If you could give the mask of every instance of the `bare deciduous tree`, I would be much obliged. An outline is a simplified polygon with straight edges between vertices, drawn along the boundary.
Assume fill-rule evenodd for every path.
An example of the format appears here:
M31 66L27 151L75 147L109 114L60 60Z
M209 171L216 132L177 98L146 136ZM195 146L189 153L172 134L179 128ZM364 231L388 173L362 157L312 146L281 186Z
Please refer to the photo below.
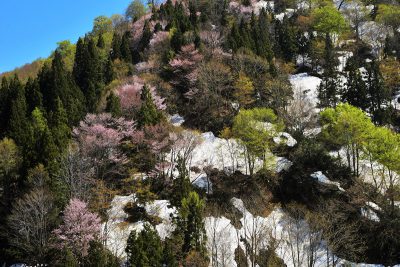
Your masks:
M43 261L50 248L50 243L49 243L52 227L52 214L55 210L52 197L43 189L39 188L40 189L35 189L16 202L13 206L12 212L8 219L7 223L9 231L8 236L11 245L24 254L28 263L43 263Z
M60 178L64 181L68 188L69 196L71 198L77 198L82 200L89 201L91 196L90 191L93 185L94 174L95 174L93 166L91 164L90 160L80 153L78 149L72 145L71 145L66 153L63 157L61 161L61 167Z

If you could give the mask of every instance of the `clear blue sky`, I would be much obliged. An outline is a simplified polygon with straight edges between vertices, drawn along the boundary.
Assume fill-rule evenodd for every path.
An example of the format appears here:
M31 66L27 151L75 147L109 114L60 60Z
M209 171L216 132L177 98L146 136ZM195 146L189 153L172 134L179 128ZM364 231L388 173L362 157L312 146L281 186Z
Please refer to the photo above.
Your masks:
M30 62L40 57L47 57L56 47L56 43L63 40L70 40L74 43L81 36L92 29L93 18L101 15L123 14L125 9L132 0L0 0L0 73L11 70Z

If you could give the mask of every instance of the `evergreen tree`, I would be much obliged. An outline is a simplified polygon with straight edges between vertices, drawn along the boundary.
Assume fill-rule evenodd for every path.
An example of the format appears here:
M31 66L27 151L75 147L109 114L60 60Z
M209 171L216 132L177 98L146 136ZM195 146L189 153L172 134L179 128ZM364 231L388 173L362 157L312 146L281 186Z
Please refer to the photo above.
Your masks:
M100 49L104 49L105 47L105 42L102 34L101 32L98 38L98 40L96 46Z
M114 33L111 46L112 48L111 54L111 58L112 60L119 59L122 57L121 50L120 51L122 41L121 38L117 32L114 32Z
M12 138L19 145L23 145L27 140L29 136L28 130L27 111L27 107L24 88L16 75L10 82L9 86L9 90L12 97L11 107L8 126L8 136Z
M114 117L118 117L121 116L121 109L120 100L118 96L117 96L112 92L107 98L106 108L105 111L112 114Z
M135 64L141 61L143 61L142 54L145 49L149 46L151 38L153 34L150 28L150 22L147 20L146 20L143 28L143 32L142 37L138 44L137 48L133 52L133 63L135 63Z
M82 38L79 38L76 45L76 49L74 62L73 73L72 73L77 85L82 88L83 86L83 78L84 66L85 66L84 62L84 58L86 47Z
M130 47L130 33L128 30L123 36L122 38L120 50L121 52L121 59L125 60L124 61L129 63L132 62L132 57Z
M194 1L190 1L189 4L189 19L193 29L197 29L198 25L197 9L196 5Z
M106 63L104 71L104 81L106 85L111 83L112 81L116 79L116 75L114 70L114 66L112 58L109 56Z
M63 151L67 148L69 141L71 133L71 130L68 125L68 118L66 110L65 110L61 100L57 97L56 103L56 107L55 111L51 113L50 120L50 124L52 135L54 138L55 145L56 145L60 152Z
M228 5L227 0L222 0L224 1L222 10L221 15L220 23L223 27L227 26L228 22L227 15L228 15L227 6Z
M241 35L239 31L238 25L235 22L232 26L231 31L228 37L228 44L234 53L235 52L240 48L244 46L244 42Z
M97 241L91 241L88 253L84 260L83 266L86 267L117 267L121 266L121 265L118 258L113 255L110 251L105 248L101 242Z
M29 131L29 140L24 148L25 163L27 168L32 168L38 165L38 164L42 164L46 167L51 167L55 164L56 160L59 150L54 143L54 139L48 125L47 121L44 116L42 112L37 108L35 108L31 115Z
M284 15L283 21L276 20L275 30L276 40L276 50L280 52L283 58L288 62L293 60L296 52L296 43L295 34L292 26L290 25L289 20L286 15L285 17Z
M171 46L172 48L175 52L179 52L180 51L183 44L183 36L181 31L178 26L171 37Z
M6 131L8 128L8 124L10 115L11 107L11 103L12 99L11 98L11 93L10 93L8 81L6 77L3 77L0 89L0 137L2 137L5 135Z
M141 94L142 105L138 112L137 116L138 126L141 127L148 125L154 125L160 122L162 118L162 115L160 111L159 111L154 103L152 95L150 90L148 86L144 84Z
M171 203L175 206L180 206L182 202L182 199L186 198L189 194L191 190L192 189L191 184L189 177L189 173L186 167L185 160L180 157L178 157L177 163L177 167L176 167L179 173L179 176L174 179L173 182L173 193L174 191L173 197Z
M239 25L239 33L243 42L242 46L243 48L247 48L253 51L255 50L255 44L253 39L250 34L251 32L251 31L248 24L245 20L246 19L242 18Z
M29 78L25 86L25 90L27 103L28 113L30 113L37 107L41 109L43 108L43 97L41 92L39 83L37 79L33 80L34 79Z
M367 72L367 82L366 80L368 94L369 98L369 104L368 108L370 113L373 114L373 122L380 124L384 123L388 116L386 116L385 106L387 106L391 99L392 92L390 92L390 89L385 86L384 81L382 74L380 70L379 63L374 60L366 66Z
M184 242L183 244L182 251L186 254L192 251L196 251L206 257L206 234L204 226L203 217L203 213L205 205L204 200L200 199L199 195L195 192L190 192L188 196L182 200L181 207L179 211L178 224L178 230L183 234L183 238Z
M39 81L41 87L41 91L44 98L44 103L46 106L48 112L55 111L57 108L57 99L59 98L61 101L68 114L69 121L69 125L74 125L80 120L83 114L84 106L84 98L82 93L76 85L69 72L65 69L61 54L56 50L52 64L51 69L43 72L41 77L42 81ZM87 69L84 69L84 73L86 73Z
M368 105L367 90L366 85L360 72L359 67L355 58L350 58L348 61L345 69L346 73L346 78L347 82L343 89L342 96L342 101L348 103L352 105L360 108L366 112Z
M338 60L334 51L334 48L329 34L326 34L325 42L324 59L324 66L323 64L324 70L323 75L321 83L318 88L319 106L323 108L328 107L335 107L338 102L338 95L341 90L340 89L341 84L339 78L337 69L338 65Z
M257 50L257 54L262 57L266 58L267 60L271 62L273 57L273 54L271 45L271 41L269 32L269 28L270 28L268 16L266 11L265 8L262 8L259 16L258 23L258 32L256 36L254 37L256 41Z
M99 52L97 48L93 39L89 37L85 37L84 41L80 46L80 57L76 56L75 60L74 75L75 81L83 93L83 94L86 99L86 106L89 112L94 112L96 109L98 100L104 87L103 66ZM69 108L62 97L60 97L63 102L65 108L69 113Z
M178 267L178 253L174 253L173 248L173 241L168 238L166 238L165 242L164 240L163 254L163 258L162 263L165 265L163 266L172 267Z
M146 266L153 267L162 266L163 251L161 241L159 236L156 230L149 224L145 224L144 229L140 232L133 231L129 236L127 243L126 252L128 257L128 261L131 267L142 267Z

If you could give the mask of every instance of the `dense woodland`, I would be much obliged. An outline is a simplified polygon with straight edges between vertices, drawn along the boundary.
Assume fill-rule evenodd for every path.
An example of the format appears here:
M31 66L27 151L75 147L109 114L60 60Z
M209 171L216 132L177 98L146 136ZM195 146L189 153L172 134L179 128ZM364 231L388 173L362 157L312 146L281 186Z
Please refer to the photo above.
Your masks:
M400 2L393 0L278 0L272 1L240 0L175 0L142 2L134 0L123 15L99 16L94 21L93 30L74 43L62 41L50 56L1 75L0 98L0 263L57 266L216 266L340 266L342 260L390 266L400 263L400 97ZM214 236L209 236L205 218L228 218L238 230L243 221L237 207L242 201L253 215L266 217L278 206L287 216L290 243L288 247L289 261L280 257L277 248L282 241L267 231L253 232L250 239L242 236L237 238L241 243L234 252L235 265L227 261ZM193 152L203 141L201 132L211 132L230 149L231 170L193 166ZM107 229L115 196L133 196L124 207L127 219L120 226L143 222L143 229L133 230L122 244L124 255L116 254L110 245ZM163 220L147 212L147 204L166 199L175 212L169 216L174 228L167 236L160 236L156 227ZM315 102L305 96L310 92L295 87L289 79L300 73L319 79ZM208 188L196 186L190 174L203 172L207 175ZM276 173L273 159L277 155L292 163L289 167ZM283 132L297 141L290 146L276 140L277 134ZM319 172L330 179L328 185L312 177ZM170 117L175 114L182 116L185 122L178 126ZM320 265L318 252L323 247L326 261ZM299 239L309 241L299 250Z

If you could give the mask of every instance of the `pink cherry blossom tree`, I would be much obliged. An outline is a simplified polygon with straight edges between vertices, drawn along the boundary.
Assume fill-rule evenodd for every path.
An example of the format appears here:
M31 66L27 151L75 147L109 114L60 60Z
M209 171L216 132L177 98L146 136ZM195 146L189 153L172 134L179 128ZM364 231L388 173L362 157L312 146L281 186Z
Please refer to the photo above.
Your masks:
M175 77L171 80L171 84L181 90L181 91L187 93L188 89L193 87L196 83L198 76L197 66L199 66L199 63L203 60L203 56L200 53L195 47L193 43L182 47L180 53L173 59L169 61L169 66L173 73Z
M145 84L145 81L137 76L134 76L128 80L125 84L116 89L116 94L119 96L122 110L127 117L133 117L135 113L139 110L142 104L141 93ZM149 88L152 95L153 101L156 106L158 110L165 110L166 106L164 103L165 99L160 97L157 93L155 87L147 84L148 88Z
M76 199L71 199L64 211L63 222L58 228L53 231L57 240L56 248L61 249L68 248L79 259L86 256L88 252L90 240L91 241L99 238L101 226L101 221L98 215L89 211L86 203Z
M97 178L103 179L106 175L117 171L120 166L128 162L126 155L122 152L121 145L125 142L131 142L141 138L141 136L136 128L134 121L117 118L112 117L111 114L104 113L102 114L88 114L84 120L80 122L79 127L73 129L73 134L74 138L78 145L81 154L86 158L90 159L91 163L95 170L96 179Z

